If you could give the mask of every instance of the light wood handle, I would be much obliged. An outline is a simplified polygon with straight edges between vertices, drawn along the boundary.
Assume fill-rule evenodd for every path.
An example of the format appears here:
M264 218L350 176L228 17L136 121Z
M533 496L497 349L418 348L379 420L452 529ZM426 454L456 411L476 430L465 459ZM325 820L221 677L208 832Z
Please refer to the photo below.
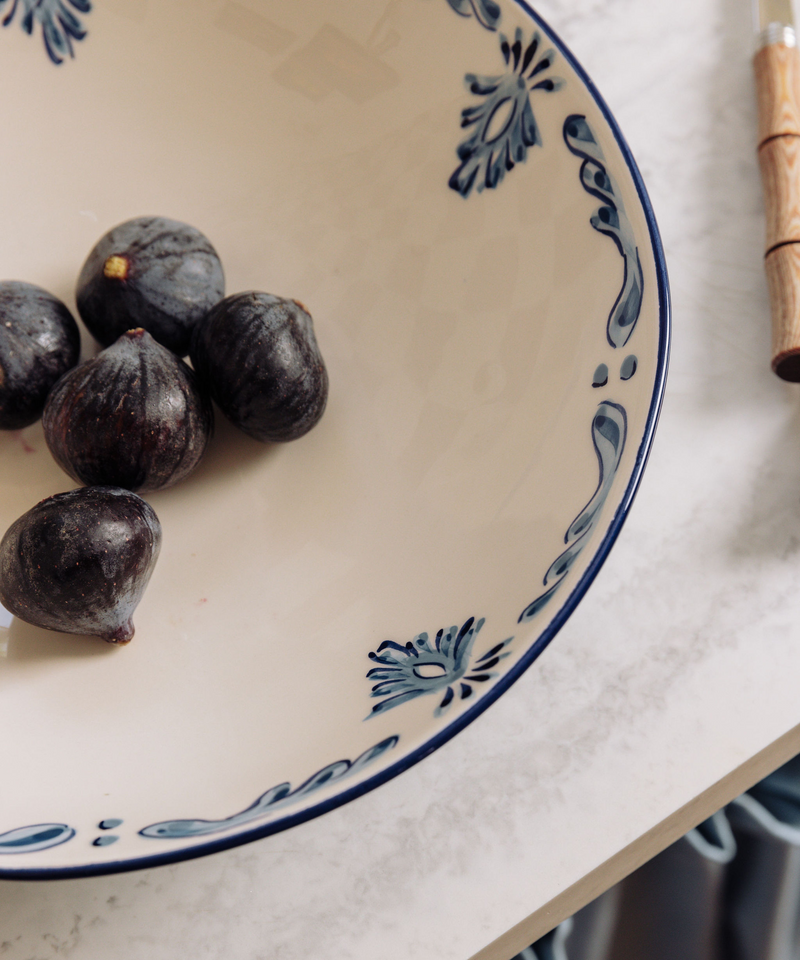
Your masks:
M781 43L765 46L755 56L753 62L755 75L758 113L758 144L762 144L769 138L787 135L800 135L800 58L797 47L788 47Z
M783 379L800 382L800 54L797 48L772 43L759 51L754 58L759 117L759 161L761 170L767 221L765 263L769 288L773 331L773 351L772 368Z
M800 381L800 309L800 244L789 244L775 249L765 257L765 264L772 317L772 369L783 379L793 382Z
M766 253L783 244L800 242L800 136L782 136L766 141L757 152L761 170L766 218Z

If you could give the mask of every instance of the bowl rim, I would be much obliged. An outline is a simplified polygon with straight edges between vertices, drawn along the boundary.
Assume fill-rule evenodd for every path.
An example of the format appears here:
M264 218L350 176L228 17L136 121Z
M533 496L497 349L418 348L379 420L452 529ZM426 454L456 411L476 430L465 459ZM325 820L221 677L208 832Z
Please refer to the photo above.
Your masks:
M555 46L584 84L606 121L632 178L645 218L653 251L657 285L659 334L653 390L644 429L627 487L603 538L581 576L555 615L533 644L483 696L451 722L403 757L362 781L316 804L237 833L176 850L166 850L129 859L80 864L69 866L16 868L0 865L0 880L55 880L107 875L157 867L206 856L255 841L311 820L352 801L396 777L437 750L477 718L517 681L549 644L571 615L599 572L618 536L638 490L651 449L664 398L669 361L672 320L668 272L660 234L648 194L634 157L610 109L590 77L558 35L526 0L511 0L547 33Z

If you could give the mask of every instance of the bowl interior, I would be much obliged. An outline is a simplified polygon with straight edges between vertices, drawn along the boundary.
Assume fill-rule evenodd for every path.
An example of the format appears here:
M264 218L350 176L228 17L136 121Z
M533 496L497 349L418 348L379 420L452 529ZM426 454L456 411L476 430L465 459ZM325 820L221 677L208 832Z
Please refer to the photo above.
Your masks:
M228 293L253 288L299 299L310 309L331 378L329 406L320 424L301 441L268 447L246 438L219 416L213 446L198 470L178 487L146 496L161 519L165 539L157 570L135 616L136 636L127 648L45 631L7 617L0 660L0 718L13 733L1 750L12 787L0 800L0 874L116 869L250 838L319 812L400 769L471 719L530 662L583 592L618 528L643 466L663 384L666 348L666 288L657 235L634 167L605 108L570 56L528 10L514 3L400 0L377 7L366 0L279 2L99 0L84 14L72 0L85 39L46 17L25 34L19 13L0 34L6 112L1 147L6 228L0 237L0 274L45 286L74 309L74 281L90 248L108 228L130 217L153 213L192 223L211 239L225 266ZM53 461L39 425L1 436L0 518L5 527L40 499L74 486ZM63 58L50 28L70 39ZM84 357L97 350L84 332Z

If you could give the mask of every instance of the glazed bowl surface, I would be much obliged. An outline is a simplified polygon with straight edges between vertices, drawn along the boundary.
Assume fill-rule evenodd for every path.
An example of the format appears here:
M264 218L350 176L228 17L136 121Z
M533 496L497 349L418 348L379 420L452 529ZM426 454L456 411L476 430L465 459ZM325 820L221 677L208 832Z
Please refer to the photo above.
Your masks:
M37 878L110 872L190 858L283 830L357 797L417 762L481 714L538 656L579 602L614 542L642 475L664 390L669 332L668 288L658 232L640 175L613 117L575 59L533 10L516 0L306 0L290 4L269 0L42 0L0 1L5 119L0 151L4 174L0 275L39 284L74 306L75 281L88 251L107 229L132 217L156 214L193 224L210 237L224 264L227 291L260 290L300 300L311 312L330 378L330 397L322 421L301 440L268 446L246 437L218 415L215 439L199 468L177 487L145 495L163 524L163 553L135 619L136 635L127 648L39 629L7 616L0 623L0 712L7 788L0 799L0 876ZM41 499L75 486L53 461L39 425L1 435L0 523L4 528ZM98 349L84 329L83 356Z

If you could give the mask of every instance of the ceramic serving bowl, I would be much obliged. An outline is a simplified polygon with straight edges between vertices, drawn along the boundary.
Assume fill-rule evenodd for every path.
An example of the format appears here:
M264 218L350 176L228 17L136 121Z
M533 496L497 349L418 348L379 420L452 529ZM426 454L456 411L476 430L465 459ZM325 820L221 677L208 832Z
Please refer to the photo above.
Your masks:
M666 273L657 230L639 174L612 116L573 57L528 6L513 0L305 0L293 3L264 0L0 0L4 120L0 154L4 175L0 275L39 284L74 306L74 284L84 258L103 232L127 218L154 213L191 223L210 237L225 266L228 292L256 289L300 299L311 311L330 376L330 401L322 421L304 439L265 447L218 418L215 440L201 467L179 486L147 496L164 526L163 551L126 648L46 631L6 616L0 644L0 716L5 789L0 798L0 876L43 877L109 872L188 858L280 831L357 797L407 768L475 719L533 662L575 607L613 544L641 476L664 387L669 322ZM0 522L4 528L40 499L75 486L50 457L39 425L1 436ZM84 331L84 357L97 349Z

